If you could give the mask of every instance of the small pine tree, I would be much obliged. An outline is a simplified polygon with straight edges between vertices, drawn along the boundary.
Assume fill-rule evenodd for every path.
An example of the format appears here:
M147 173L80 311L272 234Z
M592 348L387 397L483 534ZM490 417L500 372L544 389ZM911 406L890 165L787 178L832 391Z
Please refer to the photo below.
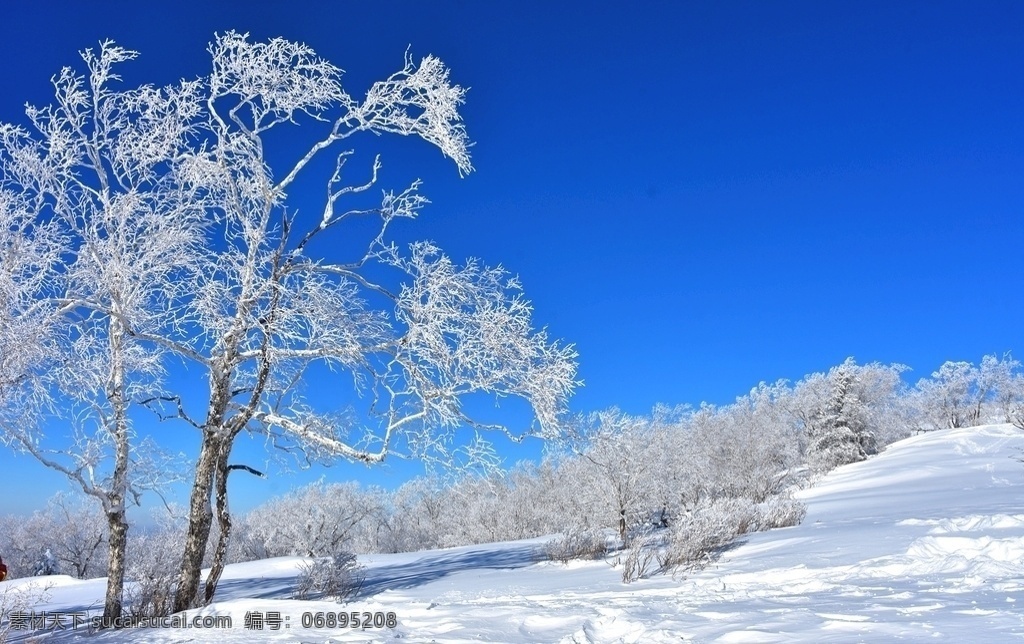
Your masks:
M858 368L851 358L831 370L827 376L830 394L827 401L816 415L816 421L809 426L810 440L808 448L812 463L819 469L826 471L845 464L861 461L877 451L876 442L859 411L861 402L856 390Z
M55 575L60 574L60 567L58 561L48 547L35 564L35 569L34 576L38 576Z

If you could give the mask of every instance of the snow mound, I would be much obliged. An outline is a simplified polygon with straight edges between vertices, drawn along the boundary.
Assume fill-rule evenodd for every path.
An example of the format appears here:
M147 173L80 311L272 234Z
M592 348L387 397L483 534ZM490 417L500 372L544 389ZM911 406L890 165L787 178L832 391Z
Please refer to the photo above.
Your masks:
M560 641L565 644L632 644L642 642L667 641L665 640L656 640L643 624L629 619L624 618L620 615L605 615L597 618L587 619L581 628L571 635Z
M991 516L981 515L973 515L955 518L936 520L926 520L910 519L899 522L899 525L910 525L935 526L928 532L932 534L945 534L965 532L971 533L976 532L988 532L994 530L1007 530L1024 528L1024 514L1009 515L1000 514Z

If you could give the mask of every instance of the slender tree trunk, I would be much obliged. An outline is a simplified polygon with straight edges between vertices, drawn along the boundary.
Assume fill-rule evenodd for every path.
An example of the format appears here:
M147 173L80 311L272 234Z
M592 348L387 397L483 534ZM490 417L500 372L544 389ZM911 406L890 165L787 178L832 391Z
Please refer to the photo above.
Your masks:
M105 626L113 626L115 620L121 616L123 607L123 594L128 525L121 503L120 510L114 509L107 513L109 553L107 575L107 584L103 615L102 619Z
M214 481L220 445L220 441L212 434L204 433L202 447L197 465L190 503L189 522L185 540L184 550L172 612L179 612L195 607L199 588L202 563L212 523L211 493Z
M209 605L215 594L219 580L223 572L232 526L227 499L227 482L229 470L227 463L231 447L230 443L222 446L219 451L215 469L215 487L216 509L219 531L218 540L211 569L206 581L204 593L204 603Z
M111 371L107 385L107 395L112 413L110 430L114 438L115 457L109 496L105 505L109 531L108 574L103 619L109 626L121 616L122 610L128 524L126 517L125 501L128 491L129 443L129 431L127 413L127 401L124 394L125 382L124 351L124 326L117 317L111 317L109 328L109 340L111 351Z
M202 443L191 494L189 519L178 582L172 612L179 612L198 606L199 589L202 565L212 525L213 513L211 505L211 498L222 452L231 448L233 436L224 434L223 424L230 399L230 370L226 365L231 364L233 352L225 349L221 362L211 369L210 388L210 406L202 436ZM231 334L225 344L230 347L235 346L235 335Z

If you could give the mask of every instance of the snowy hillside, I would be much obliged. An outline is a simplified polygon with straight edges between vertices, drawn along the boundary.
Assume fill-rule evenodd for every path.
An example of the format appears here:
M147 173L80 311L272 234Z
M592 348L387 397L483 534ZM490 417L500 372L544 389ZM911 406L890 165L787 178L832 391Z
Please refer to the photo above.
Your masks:
M808 505L807 517L801 526L745 536L711 568L683 579L662 575L625 585L610 561L558 564L540 560L543 539L409 554L360 557L368 572L362 597L344 610L395 612L399 625L393 629L302 628L303 612L342 611L340 604L289 600L299 559L285 558L228 566L218 604L189 615L231 615L232 630L156 629L105 632L92 637L100 642L334 642L338 641L653 642L689 640L730 642L849 641L1013 641L1024 639L1024 465L1017 460L1024 445L1024 433L1006 424L928 433L896 443L874 459L840 468L800 495ZM51 576L47 602L34 608L39 611L95 610L102 604L103 583ZM279 611L284 622L278 631L245 629L246 613ZM17 580L0 584L9 595L29 581ZM30 631L11 630L11 641L27 640ZM74 634L67 630L45 641L65 641Z

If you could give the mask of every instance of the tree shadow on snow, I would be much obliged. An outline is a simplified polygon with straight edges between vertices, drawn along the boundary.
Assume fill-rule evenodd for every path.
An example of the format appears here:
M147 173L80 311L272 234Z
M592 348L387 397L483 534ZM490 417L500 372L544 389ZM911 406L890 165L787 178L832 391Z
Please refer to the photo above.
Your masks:
M359 590L349 600L365 599L384 591L417 587L456 573L474 570L521 568L546 559L542 546L533 543L496 549L491 546L425 552L417 559L389 565L372 565L362 570L364 577ZM293 598L298 584L297 576L246 578L222 580L218 586L217 601L246 598L253 599L278 599Z
M534 544L499 549L487 548L468 550L461 548L456 552L436 551L426 552L417 560L401 564L370 567L365 570L365 578L356 599L364 599L387 590L405 589L427 584L452 574L473 570L500 569L514 569L528 566L545 559L542 547Z
M218 584L215 601L224 601L234 599L279 599L292 598L297 584L297 577L270 577L268 578L246 578L223 580Z

